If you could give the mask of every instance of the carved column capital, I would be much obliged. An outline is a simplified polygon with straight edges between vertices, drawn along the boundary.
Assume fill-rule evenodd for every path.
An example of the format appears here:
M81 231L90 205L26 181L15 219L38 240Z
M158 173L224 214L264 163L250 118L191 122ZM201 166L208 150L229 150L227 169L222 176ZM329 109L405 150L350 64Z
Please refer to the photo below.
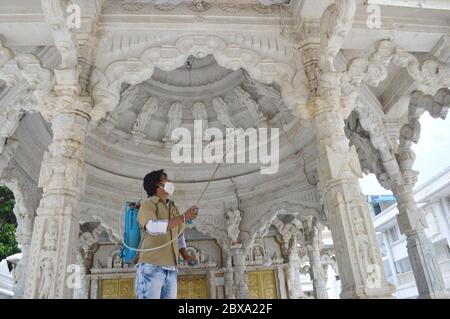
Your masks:
M77 45L76 32L75 28L70 29L67 20L69 15L67 8L71 2L67 0L41 0L42 8L44 15L45 21L50 25L56 48L57 48L61 55L62 59L61 65L65 68L73 67L77 65Z

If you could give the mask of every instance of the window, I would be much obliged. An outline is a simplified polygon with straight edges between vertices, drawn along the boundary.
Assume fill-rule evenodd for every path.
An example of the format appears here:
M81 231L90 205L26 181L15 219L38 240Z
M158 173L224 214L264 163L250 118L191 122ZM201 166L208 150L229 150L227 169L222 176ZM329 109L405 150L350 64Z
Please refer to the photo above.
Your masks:
M383 258L384 257L387 255L386 249L386 246L383 240L383 236L382 234L378 234L376 237L378 244L379 249L380 247L380 252Z
M440 231L432 207L427 207L429 208L424 209L424 212L428 227L426 230L427 235L432 236L438 235Z
M398 240L398 233L397 228L395 225L387 230L387 236L389 243L392 243Z
M380 203L373 203L373 205L375 216L381 213L382 210L381 207Z
M400 274L408 272L412 270L412 268L408 257L406 257L402 259L395 262L395 265L397 274Z

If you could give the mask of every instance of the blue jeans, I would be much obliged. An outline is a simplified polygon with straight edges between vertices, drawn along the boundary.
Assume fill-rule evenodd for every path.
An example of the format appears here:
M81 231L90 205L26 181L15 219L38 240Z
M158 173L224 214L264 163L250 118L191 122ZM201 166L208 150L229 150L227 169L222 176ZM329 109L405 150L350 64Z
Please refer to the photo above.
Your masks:
M135 288L136 297L139 299L177 299L177 270L169 270L165 269L161 266L143 263L139 263L136 267L137 269L136 273Z

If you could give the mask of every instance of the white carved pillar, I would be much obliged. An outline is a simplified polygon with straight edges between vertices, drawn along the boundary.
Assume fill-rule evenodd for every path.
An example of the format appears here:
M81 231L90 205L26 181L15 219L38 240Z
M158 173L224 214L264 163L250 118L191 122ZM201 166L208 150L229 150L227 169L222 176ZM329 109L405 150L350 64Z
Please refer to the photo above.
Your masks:
M322 74L319 89L319 97L312 97L308 104L313 121L319 150L318 173L320 182L319 186L323 199L336 251L336 255L342 281L342 298L380 298L392 296L393 288L386 280L372 222L365 199L361 192L358 179L362 177L361 170L356 152L354 147L349 147L349 142L344 133L344 116L348 115L348 110L344 110L341 104L340 73L327 72Z
M242 247L243 246L239 244L230 247L231 252L233 259L234 266L233 271L234 277L233 275L233 280L236 293L235 292L235 297L239 299L249 299L248 278L246 271L246 255Z
M286 280L284 272L284 265L279 265L274 269L276 269L278 285L277 284L279 291L279 295L280 299L286 299L288 298L287 293Z
M307 252L310 263L310 273L312 278L314 291L314 295L316 299L328 299L327 291L326 286L326 275L321 264L320 251L320 240L319 231L320 231L313 218L309 218L304 221L305 237Z
M288 251L288 258L287 256L288 261L286 269L287 284L287 288L288 294L289 299L302 299L306 297L302 290L300 276L301 261L298 253L297 240L294 235L292 241L291 246Z
M34 218L31 218L28 214L21 219L19 223L18 230L19 235L17 239L21 249L22 257L18 264L16 269L15 276L16 285L14 293L15 293L14 298L18 299L22 299L24 295L25 284L26 276L26 272L28 265L29 258L32 239L33 227Z
M328 299L326 284L327 283L326 276L320 263L320 254L316 246L311 245L307 245L307 250L311 268L310 269L311 276L312 278L314 291L314 295L316 299Z
M216 286L216 281L215 270L209 270L208 273L208 281L209 295L209 299L217 299Z
M75 257L78 246L79 224L79 209L78 202L83 191L85 183L84 148L87 125L92 104L89 97L79 97L78 84L78 74L73 69L55 71L58 84L55 88L56 96L51 98L43 114L46 118L52 120L53 139L48 151L44 154L38 186L43 188L43 197L38 208L33 233L29 265L25 290L25 298L70 298L74 287L71 283L74 273Z
M414 199L413 188L417 180L417 172L412 169L415 159L415 155L411 144L419 142L421 126L419 120L423 113L428 112L432 117L445 119L449 108L450 90L442 88L433 96L420 91L415 91L410 97L407 121L400 130L399 143L396 151L393 151L388 138L383 132L383 123L372 116L366 111L360 113L358 122L365 131L369 132L370 139L357 135L356 141L361 145L360 152L367 152L369 156L374 155L370 160L371 164L380 160L382 167L369 167L370 170L377 174L377 178L381 185L387 189L391 189L397 200L398 213L397 218L401 233L407 237L407 248L419 293L419 298L440 298L449 296L446 290L440 269L437 263L432 243L427 237L424 230L427 226L423 211L419 209ZM365 154L361 154L361 157L367 164L368 160ZM375 150L375 155L367 150L371 147ZM364 143L372 143L367 148ZM438 86L443 84L434 83Z
M98 299L98 293L99 279L91 277L90 278L90 299Z
M386 186L390 187L397 200L398 213L397 218L400 230L407 238L407 248L420 298L449 298L450 294L446 290L442 274L436 259L433 245L423 230L428 226L423 211L418 207L414 197L413 188L417 180L417 172L412 169L416 157L412 147L412 143L417 143L420 137L420 116L427 111L432 117L445 119L449 108L450 90L444 88L437 91L434 96L428 95L420 91L414 92L410 97L408 116L408 122L400 129L399 146L395 157L387 152L380 152L386 173L378 177Z
M0 181L13 192L15 200L14 213L17 219L16 239L22 254L20 261L16 265L14 273L14 283L15 281L14 296L15 299L22 299L24 294L25 282L27 274L27 268L32 238L35 213L42 195L37 186L32 180L23 174L21 170L18 170L14 163L10 163L4 170Z
M227 299L235 299L234 287L233 274L233 270L231 257L227 257L227 264L225 268L224 266L224 277L225 297Z
M420 298L448 298L449 295L445 287L444 281L438 264L436 258L433 245L425 233L425 229L427 225L423 211L419 209L413 195L413 191L412 186L408 183L393 185L392 191L397 200L397 206L399 213L397 216L400 230L407 237L407 248Z
M90 285L91 281L88 275L92 266L92 250L90 246L83 246L79 252L79 263L81 267L80 276L80 282L81 286L76 288L77 292L73 295L75 299L89 299L90 291Z

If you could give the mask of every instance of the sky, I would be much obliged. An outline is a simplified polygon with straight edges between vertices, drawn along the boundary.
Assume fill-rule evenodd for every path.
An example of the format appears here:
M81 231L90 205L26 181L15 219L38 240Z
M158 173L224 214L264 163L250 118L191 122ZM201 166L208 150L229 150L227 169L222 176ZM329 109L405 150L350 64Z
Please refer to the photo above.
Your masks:
M424 113L420 119L421 127L421 136L418 144L413 146L413 149L416 154L416 160L413 169L418 170L419 174L415 188L419 187L450 165L450 113L445 121L441 119L433 119L428 113ZM393 194L386 190L379 185L375 175L371 174L366 176L359 181L364 195L372 195Z

